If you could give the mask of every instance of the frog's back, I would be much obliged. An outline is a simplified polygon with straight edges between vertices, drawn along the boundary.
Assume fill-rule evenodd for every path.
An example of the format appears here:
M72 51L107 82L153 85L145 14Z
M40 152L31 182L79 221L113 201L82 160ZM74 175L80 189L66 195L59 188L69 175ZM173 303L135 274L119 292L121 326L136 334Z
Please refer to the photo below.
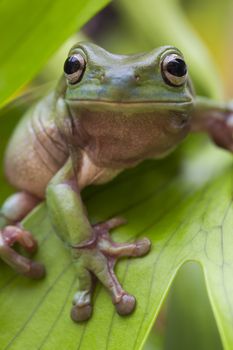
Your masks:
M53 106L53 94L50 94L28 111L19 124L13 134L7 149L5 157L5 173L10 183L15 187L21 190L27 191L41 198L44 197L46 187L49 181L65 162L68 156L67 147L58 130L55 123L55 112Z

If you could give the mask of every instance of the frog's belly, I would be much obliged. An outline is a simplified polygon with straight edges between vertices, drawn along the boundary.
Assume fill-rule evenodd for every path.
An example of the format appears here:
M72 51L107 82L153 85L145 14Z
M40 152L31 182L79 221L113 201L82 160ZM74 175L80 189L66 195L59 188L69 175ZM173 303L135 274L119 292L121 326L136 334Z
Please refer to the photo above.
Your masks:
M33 194L40 198L44 198L46 186L55 173L61 168L68 156L67 155L64 146L59 138L60 137L55 126L48 117L46 113L46 106L43 101L43 107L39 104L33 109L29 111L19 124L13 134L5 154L5 171L7 178L12 185L20 190L24 190Z

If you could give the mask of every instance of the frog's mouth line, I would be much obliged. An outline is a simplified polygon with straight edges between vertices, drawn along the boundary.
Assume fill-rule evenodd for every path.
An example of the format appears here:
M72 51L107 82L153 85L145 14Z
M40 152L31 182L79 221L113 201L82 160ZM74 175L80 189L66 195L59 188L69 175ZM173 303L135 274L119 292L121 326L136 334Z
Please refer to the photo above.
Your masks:
M137 108L153 107L166 109L166 105L167 106L169 110L171 107L178 107L183 108L192 107L193 105L193 101L192 99L184 101L179 102L167 101L113 101L103 100L85 99L67 99L67 103L73 105L81 106L90 105L103 106L116 107L116 108L120 106L132 108L134 106Z

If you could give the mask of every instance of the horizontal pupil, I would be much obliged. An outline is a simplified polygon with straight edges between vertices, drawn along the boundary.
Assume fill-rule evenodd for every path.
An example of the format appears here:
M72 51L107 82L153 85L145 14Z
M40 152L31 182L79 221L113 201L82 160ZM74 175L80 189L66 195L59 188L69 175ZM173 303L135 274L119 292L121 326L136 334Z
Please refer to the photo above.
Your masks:
M80 62L77 57L73 56L71 56L67 58L64 64L64 72L69 75L70 74L72 74L76 72L80 69L81 65Z
M169 73L175 76L180 77L185 76L187 72L187 68L185 63L182 59L178 59L178 58L168 62L168 63L166 68Z

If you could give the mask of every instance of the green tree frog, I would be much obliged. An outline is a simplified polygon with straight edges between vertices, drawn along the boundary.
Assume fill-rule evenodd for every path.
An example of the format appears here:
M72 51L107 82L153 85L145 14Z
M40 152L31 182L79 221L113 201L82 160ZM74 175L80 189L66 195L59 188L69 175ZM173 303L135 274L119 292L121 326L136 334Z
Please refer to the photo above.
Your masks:
M127 168L132 167L149 158L157 159L165 156L175 148L186 136L190 131L207 132L216 144L233 152L233 106L229 103L218 102L195 95L183 55L177 48L169 46L161 47L149 52L132 55L119 55L113 54L92 43L78 43L70 51L64 65L64 73L55 92L51 93L30 109L22 119L12 136L5 154L5 170L8 181L20 191L9 198L2 205L1 214L5 224L0 233L0 257L16 271L30 278L38 279L44 276L45 272L43 265L15 252L13 245L17 242L30 252L36 251L36 242L31 233L25 230L19 222L41 201L46 200L49 216L56 233L65 243L70 250L77 272L80 287L74 296L71 318L77 322L89 319L92 313L92 300L93 284L96 277L107 288L118 313L122 315L130 314L135 309L135 297L123 289L114 272L114 265L120 257L139 257L149 252L151 243L146 237L126 244L113 242L109 234L110 230L124 223L124 219L116 217L94 225L90 223L80 195L81 190L88 185L105 183Z

